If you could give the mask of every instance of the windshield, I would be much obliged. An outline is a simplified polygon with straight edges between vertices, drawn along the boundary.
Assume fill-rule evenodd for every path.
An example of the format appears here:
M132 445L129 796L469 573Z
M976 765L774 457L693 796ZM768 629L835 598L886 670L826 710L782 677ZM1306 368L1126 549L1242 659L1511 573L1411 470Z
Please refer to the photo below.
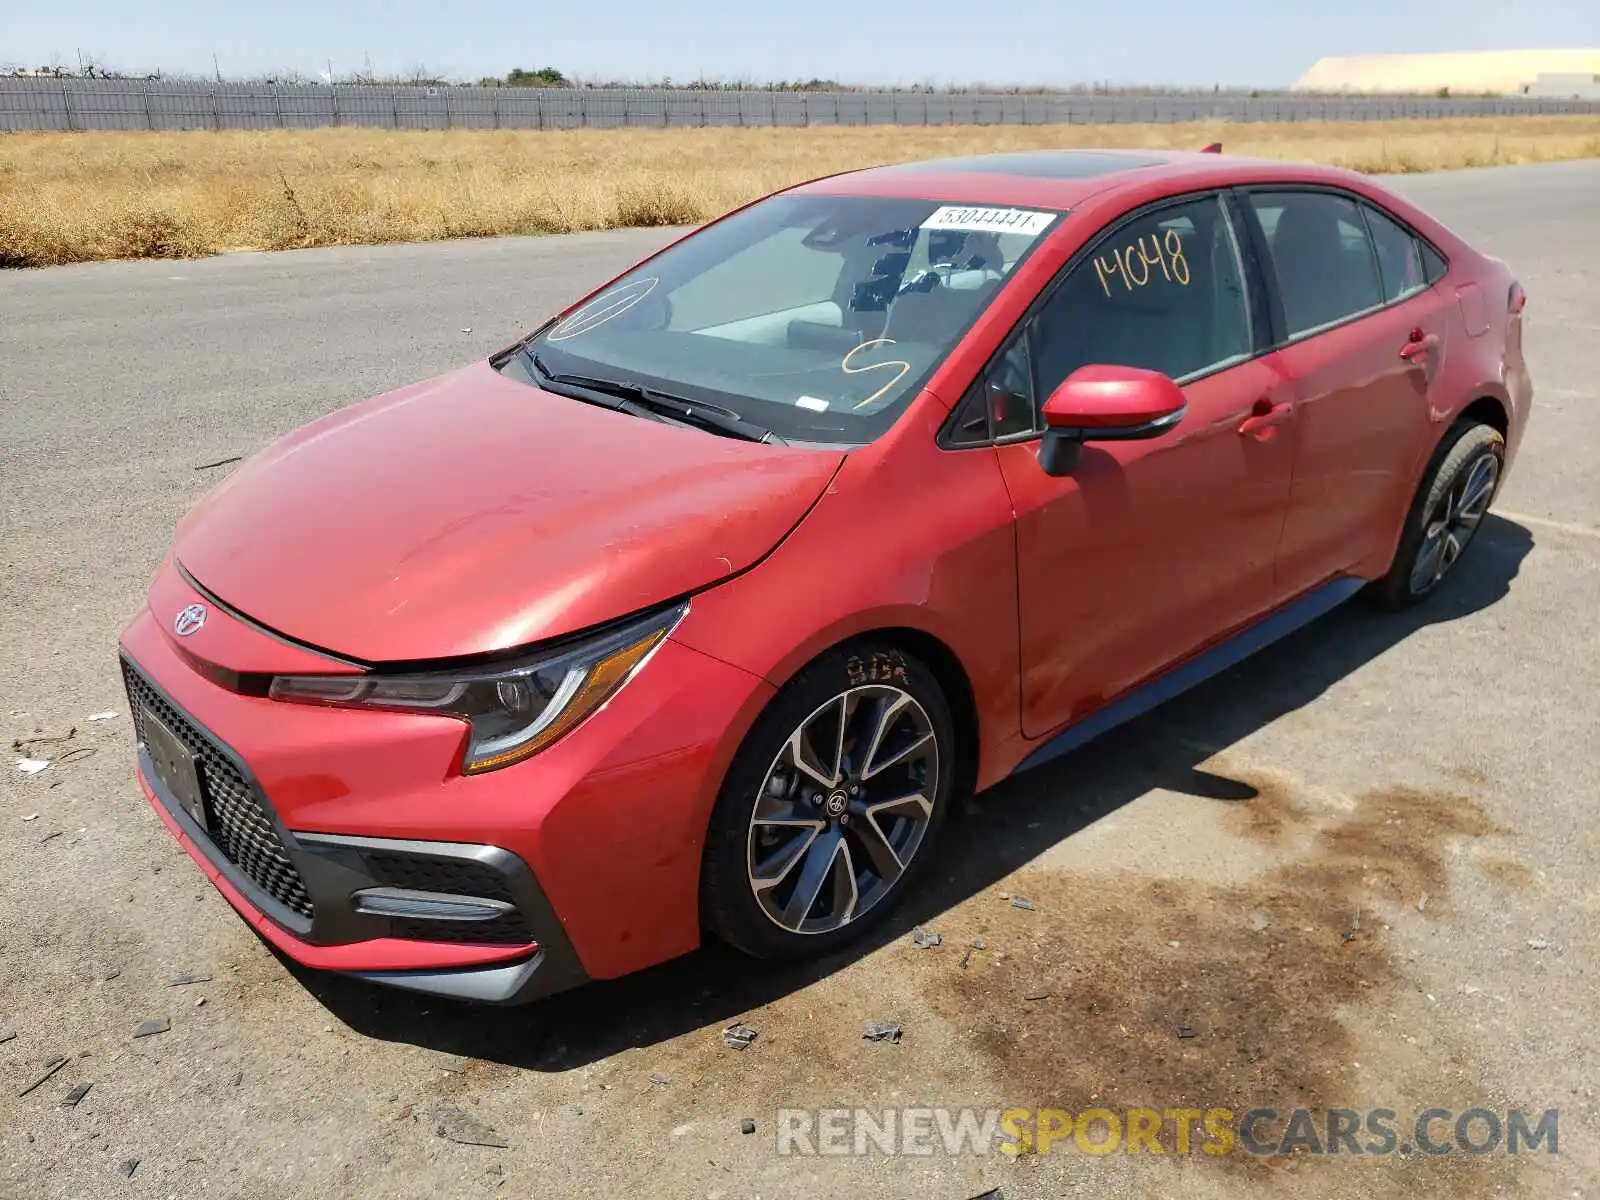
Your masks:
M721 406L791 442L864 443L886 430L1058 216L1058 212L941 204L933 201L851 196L783 195L766 200L694 235L638 268L534 338L529 345L548 372L635 384ZM512 358L504 369L531 380L521 359Z

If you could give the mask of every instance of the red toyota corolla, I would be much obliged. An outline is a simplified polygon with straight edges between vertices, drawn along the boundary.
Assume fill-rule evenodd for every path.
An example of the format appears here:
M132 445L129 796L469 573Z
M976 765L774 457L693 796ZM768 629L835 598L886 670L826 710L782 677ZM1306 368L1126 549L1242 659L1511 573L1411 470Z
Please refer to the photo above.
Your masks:
M1420 601L1440 584L1474 535L1514 454L1532 401L1519 332L1525 294L1505 268L1369 178L1334 170L1193 155L1052 152L999 155L879 168L811 182L750 205L669 246L492 360L329 414L254 456L187 515L121 648L139 735L139 774L157 812L231 903L271 942L299 962L440 995L509 1002L632 971L693 949L706 929L758 957L823 954L880 921L926 863L953 798L1073 746L1217 671L1366 587L1391 606Z

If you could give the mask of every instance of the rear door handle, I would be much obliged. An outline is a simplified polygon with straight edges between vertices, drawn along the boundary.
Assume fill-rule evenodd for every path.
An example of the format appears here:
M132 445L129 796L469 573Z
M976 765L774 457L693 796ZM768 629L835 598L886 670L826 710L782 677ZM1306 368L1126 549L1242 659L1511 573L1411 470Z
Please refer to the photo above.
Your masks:
M1435 334L1424 334L1419 330L1414 330L1411 337L1400 350L1400 357L1404 360L1410 362L1425 358L1432 351L1437 347L1440 338Z
M1239 434L1244 435L1269 435L1272 428L1286 422L1292 418L1294 410L1290 402L1275 403L1263 397L1255 403L1251 416L1245 419L1239 427Z

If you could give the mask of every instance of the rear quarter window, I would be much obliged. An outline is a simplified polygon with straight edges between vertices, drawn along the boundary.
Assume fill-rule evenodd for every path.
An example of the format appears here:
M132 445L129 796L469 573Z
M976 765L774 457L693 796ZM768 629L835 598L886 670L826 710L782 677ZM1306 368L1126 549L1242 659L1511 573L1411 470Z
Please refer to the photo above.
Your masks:
M1425 289L1430 283L1422 255L1422 243L1412 231L1376 208L1363 206L1376 252L1386 301L1395 301Z
M1448 268L1446 260L1428 244L1422 243L1422 257L1427 281L1431 285L1444 276Z

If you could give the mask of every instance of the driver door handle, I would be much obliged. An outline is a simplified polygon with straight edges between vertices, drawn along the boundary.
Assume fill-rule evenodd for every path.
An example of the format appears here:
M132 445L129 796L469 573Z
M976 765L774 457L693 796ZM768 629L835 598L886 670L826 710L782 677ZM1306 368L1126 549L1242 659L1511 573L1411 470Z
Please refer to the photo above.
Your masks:
M1256 401L1252 409L1252 415L1244 420L1239 427L1240 435L1255 436L1262 439L1270 436L1274 427L1283 424L1292 418L1294 411L1291 403L1287 402L1274 403L1264 396Z

